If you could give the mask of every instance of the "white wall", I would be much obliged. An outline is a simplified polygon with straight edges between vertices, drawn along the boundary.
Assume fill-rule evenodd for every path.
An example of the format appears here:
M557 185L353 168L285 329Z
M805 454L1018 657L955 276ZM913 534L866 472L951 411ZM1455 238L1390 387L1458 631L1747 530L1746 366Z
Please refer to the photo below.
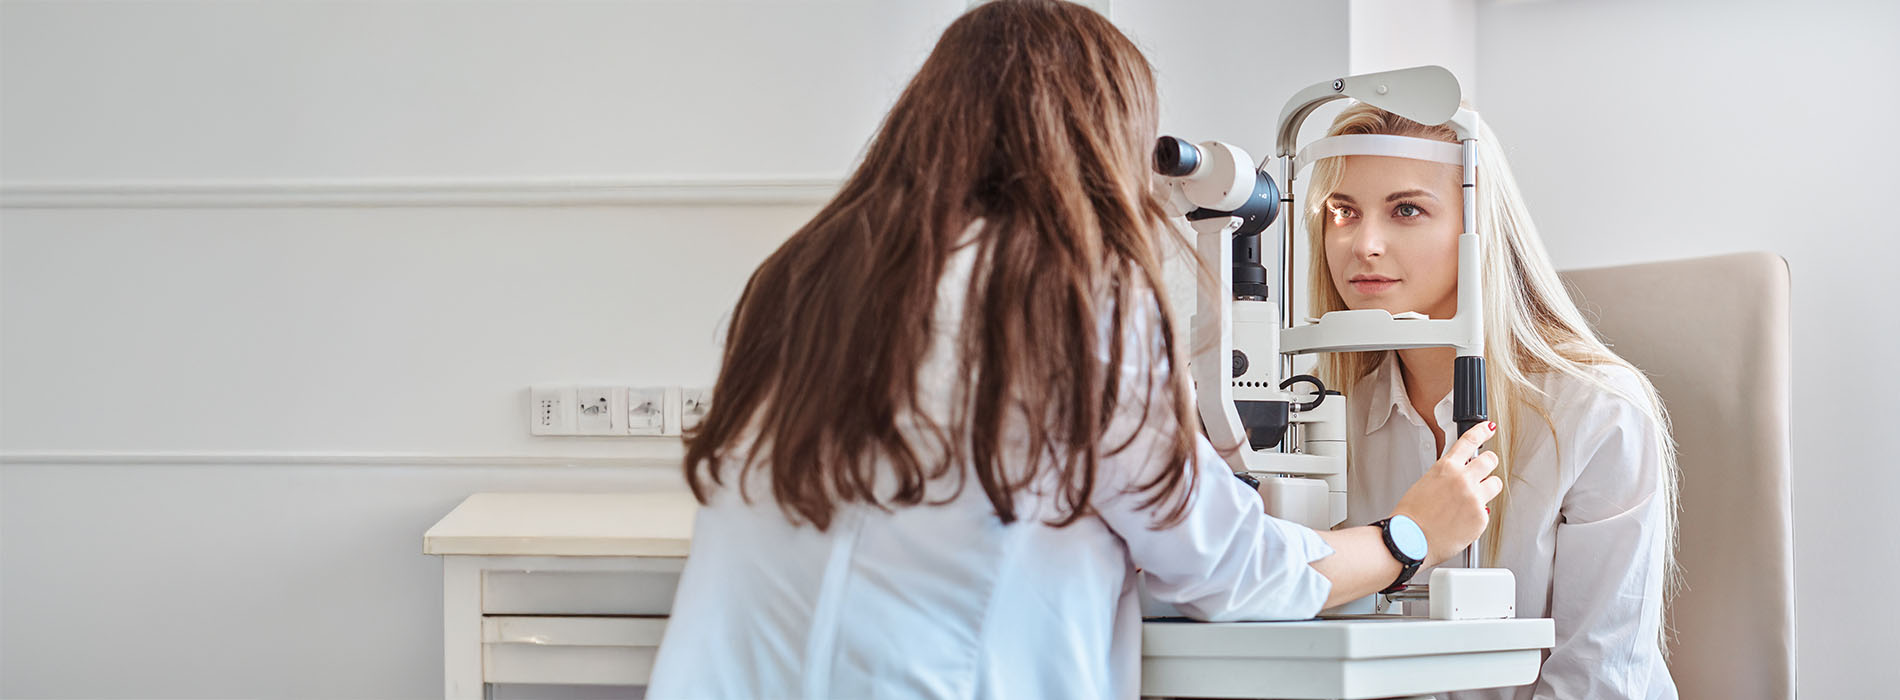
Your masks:
M1353 74L1379 72L1426 65L1439 65L1451 71L1458 80L1465 100L1475 104L1479 98L1477 78L1476 0L1434 0L1430 2L1411 0L1350 0L1350 69Z
M1596 0L1589 2L1482 2L1477 9L1477 73L1483 85L1482 113L1508 148L1520 183L1559 267L1582 267L1753 250L1773 251L1789 259L1793 279L1795 507L1799 688L1807 698L1883 697L1900 687L1900 667L1892 663L1900 612L1886 601L1900 570L1888 523L1900 500L1900 473L1882 439L1899 419L1900 381L1891 366L1900 337L1884 310L1900 292L1892 266L1900 254L1900 228L1887 213L1900 186L1900 138L1892 115L1900 113L1900 5L1883 2L1723 2Z
M135 2L119 0L80 3L8 1L5 27L6 177L9 181L213 178L748 174L839 173L850 163L891 98L926 54L936 33L964 7L959 0L893 3L866 0L659 2Z
M523 429L527 384L590 380L692 384L712 380L720 321L752 267L813 211L854 160L896 93L964 2L803 1L394 3L8 2L0 4L0 697L429 697L441 692L439 562L420 553L421 532L467 494L487 490L596 490L676 486L677 441L530 438ZM1160 74L1167 130L1235 141L1264 156L1284 96L1345 69L1346 7L1333 2L1116 0L1110 15L1148 51Z

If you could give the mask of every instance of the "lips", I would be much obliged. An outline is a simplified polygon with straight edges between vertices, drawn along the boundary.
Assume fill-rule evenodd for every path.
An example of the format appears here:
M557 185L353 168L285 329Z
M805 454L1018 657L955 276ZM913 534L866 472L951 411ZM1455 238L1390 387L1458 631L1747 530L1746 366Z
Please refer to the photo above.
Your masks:
M1376 294L1384 291L1396 285L1400 280L1377 274L1359 274L1351 277L1348 283L1355 291L1361 294Z

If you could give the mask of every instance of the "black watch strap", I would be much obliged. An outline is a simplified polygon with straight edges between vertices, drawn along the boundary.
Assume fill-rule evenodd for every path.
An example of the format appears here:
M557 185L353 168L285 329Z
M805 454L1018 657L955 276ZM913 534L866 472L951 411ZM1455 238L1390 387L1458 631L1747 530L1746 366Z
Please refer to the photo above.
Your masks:
M1405 586L1416 573L1422 564L1422 560L1411 558L1405 554L1393 539L1390 529L1390 517L1373 524L1379 528L1382 540L1389 552L1401 565L1401 571L1392 584L1378 593L1383 594L1390 594L1403 590Z

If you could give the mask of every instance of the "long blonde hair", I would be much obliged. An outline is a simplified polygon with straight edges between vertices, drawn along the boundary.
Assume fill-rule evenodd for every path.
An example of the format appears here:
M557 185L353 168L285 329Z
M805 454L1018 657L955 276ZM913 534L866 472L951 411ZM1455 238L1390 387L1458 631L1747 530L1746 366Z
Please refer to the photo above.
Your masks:
M1502 458L1497 472L1508 486L1490 506L1494 520L1501 520L1509 506L1514 458L1520 440L1532 427L1526 412L1538 415L1555 442L1558 435L1547 408L1547 397L1532 377L1555 371L1628 399L1647 411L1662 450L1668 530L1665 554L1665 600L1673 596L1681 581L1675 559L1678 473L1667 413L1652 383L1639 370L1608 348L1595 334L1566 291L1542 243L1495 134L1480 121L1477 149L1480 222L1482 305L1485 321L1485 376L1492 418L1501 428L1492 448ZM1312 248L1310 290L1313 316L1347 308L1332 279L1323 241L1327 223L1325 202L1344 178L1341 158L1317 161L1307 192L1304 221ZM1337 117L1327 135L1374 134L1406 136L1458 143L1450 126L1426 126L1364 103L1354 103ZM1332 353L1320 357L1318 369L1327 385L1348 388L1376 369L1384 354L1377 351ZM1630 369L1639 380L1642 395L1631 397L1588 368L1592 365L1615 365ZM1483 544L1488 560L1497 558L1500 528L1489 529Z

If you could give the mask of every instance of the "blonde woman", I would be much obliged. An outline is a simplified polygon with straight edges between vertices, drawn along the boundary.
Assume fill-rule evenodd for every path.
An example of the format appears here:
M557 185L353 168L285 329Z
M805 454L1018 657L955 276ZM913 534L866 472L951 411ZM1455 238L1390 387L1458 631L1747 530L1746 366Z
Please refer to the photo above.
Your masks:
M1673 698L1677 694L1661 646L1665 593L1672 580L1676 475L1666 416L1651 382L1598 339L1564 290L1533 225L1495 136L1482 127L1477 150L1487 386L1505 490L1491 505L1492 526L1478 546L1488 566L1508 568L1516 574L1518 615L1554 618L1556 639L1535 685L1451 695L1457 698ZM1315 164L1304 213L1313 248L1313 315L1344 309L1380 309L1448 318L1454 314L1457 289L1457 238L1463 227L1460 166L1381 156L1349 156L1324 159ZM1453 349L1429 348L1325 355L1319 370L1329 385L1349 387L1350 498L1348 527L1382 518L1443 451L1452 425ZM1337 117L1328 135L1383 134L1456 142L1448 126L1427 127L1368 105L1354 104Z

